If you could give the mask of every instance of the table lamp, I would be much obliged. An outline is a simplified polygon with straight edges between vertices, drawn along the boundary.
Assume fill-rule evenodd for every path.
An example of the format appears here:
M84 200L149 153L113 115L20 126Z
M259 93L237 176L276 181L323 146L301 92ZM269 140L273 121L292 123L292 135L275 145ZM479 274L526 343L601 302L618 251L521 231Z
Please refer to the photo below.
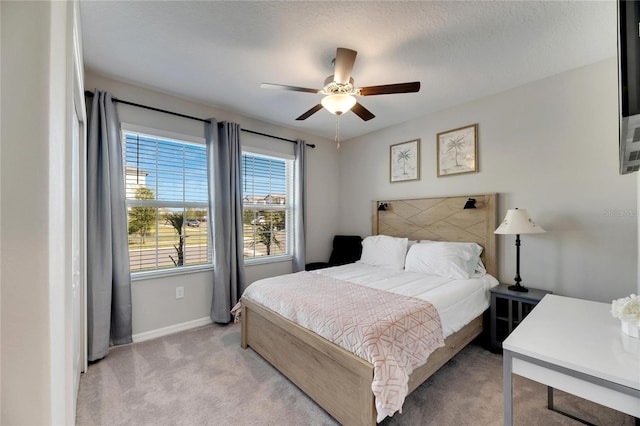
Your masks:
M515 280L516 284L508 287L509 290L520 292L528 292L528 289L520 284L521 280L519 269L520 261L520 234L530 234L543 233L547 232L531 220L526 210L514 208L516 209L509 209L503 221L500 225L493 233L497 234L516 235L516 273Z

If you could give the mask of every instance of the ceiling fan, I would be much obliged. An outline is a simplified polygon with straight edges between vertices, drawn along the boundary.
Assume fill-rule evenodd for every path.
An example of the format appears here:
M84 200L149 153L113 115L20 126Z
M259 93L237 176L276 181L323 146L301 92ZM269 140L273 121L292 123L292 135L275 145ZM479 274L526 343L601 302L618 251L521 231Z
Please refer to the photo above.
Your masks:
M295 91L326 95L322 101L295 119L304 120L323 108L334 114L339 115L351 110L363 120L368 121L376 116L359 103L354 96L367 96L389 94L418 92L420 88L420 82L412 82L355 88L351 73L356 59L357 51L338 47L334 61L334 74L327 77L324 82L324 86L321 90L286 85L267 83L262 83L260 88Z

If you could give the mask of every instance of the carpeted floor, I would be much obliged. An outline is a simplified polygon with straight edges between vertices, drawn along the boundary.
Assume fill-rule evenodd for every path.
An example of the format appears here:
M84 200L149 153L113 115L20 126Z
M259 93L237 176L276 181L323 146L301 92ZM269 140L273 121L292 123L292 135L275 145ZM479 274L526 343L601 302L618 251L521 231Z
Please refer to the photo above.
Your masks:
M114 348L106 358L89 366L89 370L81 377L77 413L77 425L334 425L338 423L251 349L240 349L240 328L237 324L225 326L212 325L140 343ZM503 425L502 369L502 356L487 351L480 346L471 343L406 399L402 413L386 419L381 425ZM514 425L576 425L580 423L546 409L546 389L543 385L515 376L514 383ZM598 425L634 425L632 417L557 391L556 405Z

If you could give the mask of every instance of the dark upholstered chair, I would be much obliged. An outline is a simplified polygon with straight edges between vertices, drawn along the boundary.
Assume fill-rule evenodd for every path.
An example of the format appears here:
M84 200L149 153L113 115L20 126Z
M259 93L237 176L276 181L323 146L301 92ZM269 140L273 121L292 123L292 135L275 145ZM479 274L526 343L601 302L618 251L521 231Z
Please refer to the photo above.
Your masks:
M336 235L333 240L333 249L330 258L328 262L316 262L307 264L305 268L307 271L346 264L355 262L360 259L362 251L362 239L360 236Z

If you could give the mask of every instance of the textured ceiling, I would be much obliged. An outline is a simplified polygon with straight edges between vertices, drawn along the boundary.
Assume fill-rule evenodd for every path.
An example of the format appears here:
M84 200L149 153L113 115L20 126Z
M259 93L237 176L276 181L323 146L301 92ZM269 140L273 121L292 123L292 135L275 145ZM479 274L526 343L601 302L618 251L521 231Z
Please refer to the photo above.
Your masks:
M616 3L612 1L439 2L344 2L305 1L296 2L178 1L81 1L81 12L85 62L87 69L110 77L333 139L336 117L323 109L303 122L294 119L320 101L322 95L260 89L260 83L267 82L321 89L325 78L333 72L331 62L338 46L359 51L352 75L357 87L413 81L422 81L420 93L360 97L359 102L377 116L366 123L350 112L340 118L340 133L343 140L354 137L616 55Z

